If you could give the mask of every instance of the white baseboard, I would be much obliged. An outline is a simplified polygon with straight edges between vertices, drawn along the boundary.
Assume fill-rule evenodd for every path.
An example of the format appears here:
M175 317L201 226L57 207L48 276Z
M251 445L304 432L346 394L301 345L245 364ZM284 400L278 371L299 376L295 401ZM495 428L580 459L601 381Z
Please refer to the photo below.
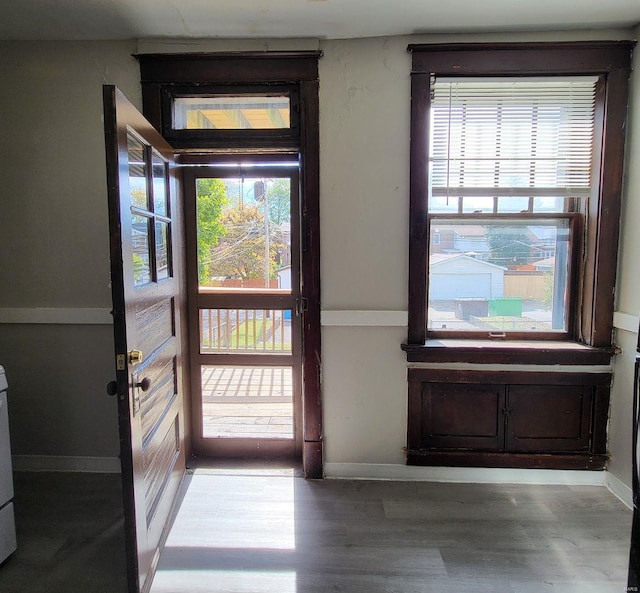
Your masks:
M631 510L633 506L632 489L618 478L610 472L606 472L605 483L606 487L622 502Z
M424 467L399 464L325 463L324 474L327 479L398 480L461 483L498 483L591 486L604 486L628 507L632 507L632 489L610 472L600 471L524 469L496 468ZM14 471L45 471L107 473L121 473L120 460L116 457L14 455L12 459Z
M335 479L403 480L463 483L500 483L531 484L605 486L605 471L522 469L498 468L427 467L396 464L326 463L324 469L326 478Z
M115 457L62 456L18 455L12 456L13 469L16 471L49 471L72 472L105 473L120 473L121 469L119 458Z

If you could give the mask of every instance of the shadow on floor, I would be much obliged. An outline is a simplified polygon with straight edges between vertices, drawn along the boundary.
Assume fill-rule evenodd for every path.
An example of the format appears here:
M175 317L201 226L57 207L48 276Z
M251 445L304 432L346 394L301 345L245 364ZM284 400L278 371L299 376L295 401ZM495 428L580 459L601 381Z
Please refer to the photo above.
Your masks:
M17 531L18 549L0 568L0 592L5 593L127 593L126 579L121 484L119 475L105 474L34 472L16 472L14 481L15 495L14 499Z

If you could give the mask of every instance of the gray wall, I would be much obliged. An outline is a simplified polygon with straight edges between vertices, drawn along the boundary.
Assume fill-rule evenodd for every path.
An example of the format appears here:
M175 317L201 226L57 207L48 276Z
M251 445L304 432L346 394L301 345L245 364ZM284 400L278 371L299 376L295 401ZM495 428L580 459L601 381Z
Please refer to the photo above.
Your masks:
M8 375L13 453L19 456L116 457L118 452L116 402L105 394L105 384L114 376L112 331L108 316L110 305L108 232L102 113L102 83L115 83L136 102L140 103L139 75L132 42L103 43L17 42L0 44L0 69L4 83L0 99L0 124L3 140L0 150L2 166L0 233L0 321L43 320L43 324L0 324L0 361ZM65 323L87 317L89 324Z
M113 372L111 327L107 315L110 304L101 84L117 84L135 104L140 105L139 71L132 56L139 48L163 51L163 42L19 43L0 44L0 69L3 73L3 92L0 96L0 124L3 131L0 236L0 251L9 255L0 266L0 362L9 374L11 419L15 455L24 456L91 457L113 459L117 454L116 405L103 391ZM632 31L593 31L559 34L405 37L320 42L320 89L323 358L326 452L328 467L354 463L402 465L406 434L406 360L399 347L406 335L410 58L405 48L409 42L450 41L615 39L632 38ZM631 124L617 308L632 322L640 309L639 278L640 171L632 165L640 154L640 111L634 109ZM611 425L612 472L625 484L630 484L630 371L635 333L617 332L626 353L617 359ZM189 50L243 49L243 42L220 44L210 40L201 47L190 43ZM47 321L90 321L86 323L5 323L37 318ZM640 101L640 84L635 77L632 97Z
M614 338L617 345L622 348L622 354L616 357L614 363L614 378L609 429L609 447L611 458L608 468L611 473L631 488L631 456L633 387L632 383L640 303L640 170L640 160L640 51L636 50L633 63L634 69L631 80L631 95L629 103L629 113L627 143L627 160L621 219L621 241L619 253L618 278L616 290L616 299L619 321L618 325L627 327L616 329ZM640 35L640 26L634 30L636 40Z

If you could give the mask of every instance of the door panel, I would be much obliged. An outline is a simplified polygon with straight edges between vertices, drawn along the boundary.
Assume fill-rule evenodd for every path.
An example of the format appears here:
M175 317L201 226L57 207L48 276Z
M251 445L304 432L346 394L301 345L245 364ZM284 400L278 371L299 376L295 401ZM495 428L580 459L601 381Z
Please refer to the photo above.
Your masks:
M590 444L592 407L594 386L590 385L509 385L508 390L508 407L510 411L506 442L507 449L514 452L557 451L571 451L588 450Z
M177 258L183 251L182 227L177 196L178 186L171 148L114 86L104 86L104 102L111 254L111 270L118 407L127 551L129 593L146 592L150 589L161 546L179 485L185 470L183 403L184 399L182 320L184 309L184 282L181 277L183 268Z

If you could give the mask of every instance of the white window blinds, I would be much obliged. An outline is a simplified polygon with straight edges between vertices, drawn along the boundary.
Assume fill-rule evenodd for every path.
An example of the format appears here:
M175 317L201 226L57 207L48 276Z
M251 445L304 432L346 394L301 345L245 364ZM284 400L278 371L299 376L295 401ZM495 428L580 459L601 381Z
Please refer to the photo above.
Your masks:
M556 197L585 197L589 195L592 181L592 159L596 76L549 79L436 79L432 86L430 157L431 196L470 197L474 196L499 197L551 196Z

